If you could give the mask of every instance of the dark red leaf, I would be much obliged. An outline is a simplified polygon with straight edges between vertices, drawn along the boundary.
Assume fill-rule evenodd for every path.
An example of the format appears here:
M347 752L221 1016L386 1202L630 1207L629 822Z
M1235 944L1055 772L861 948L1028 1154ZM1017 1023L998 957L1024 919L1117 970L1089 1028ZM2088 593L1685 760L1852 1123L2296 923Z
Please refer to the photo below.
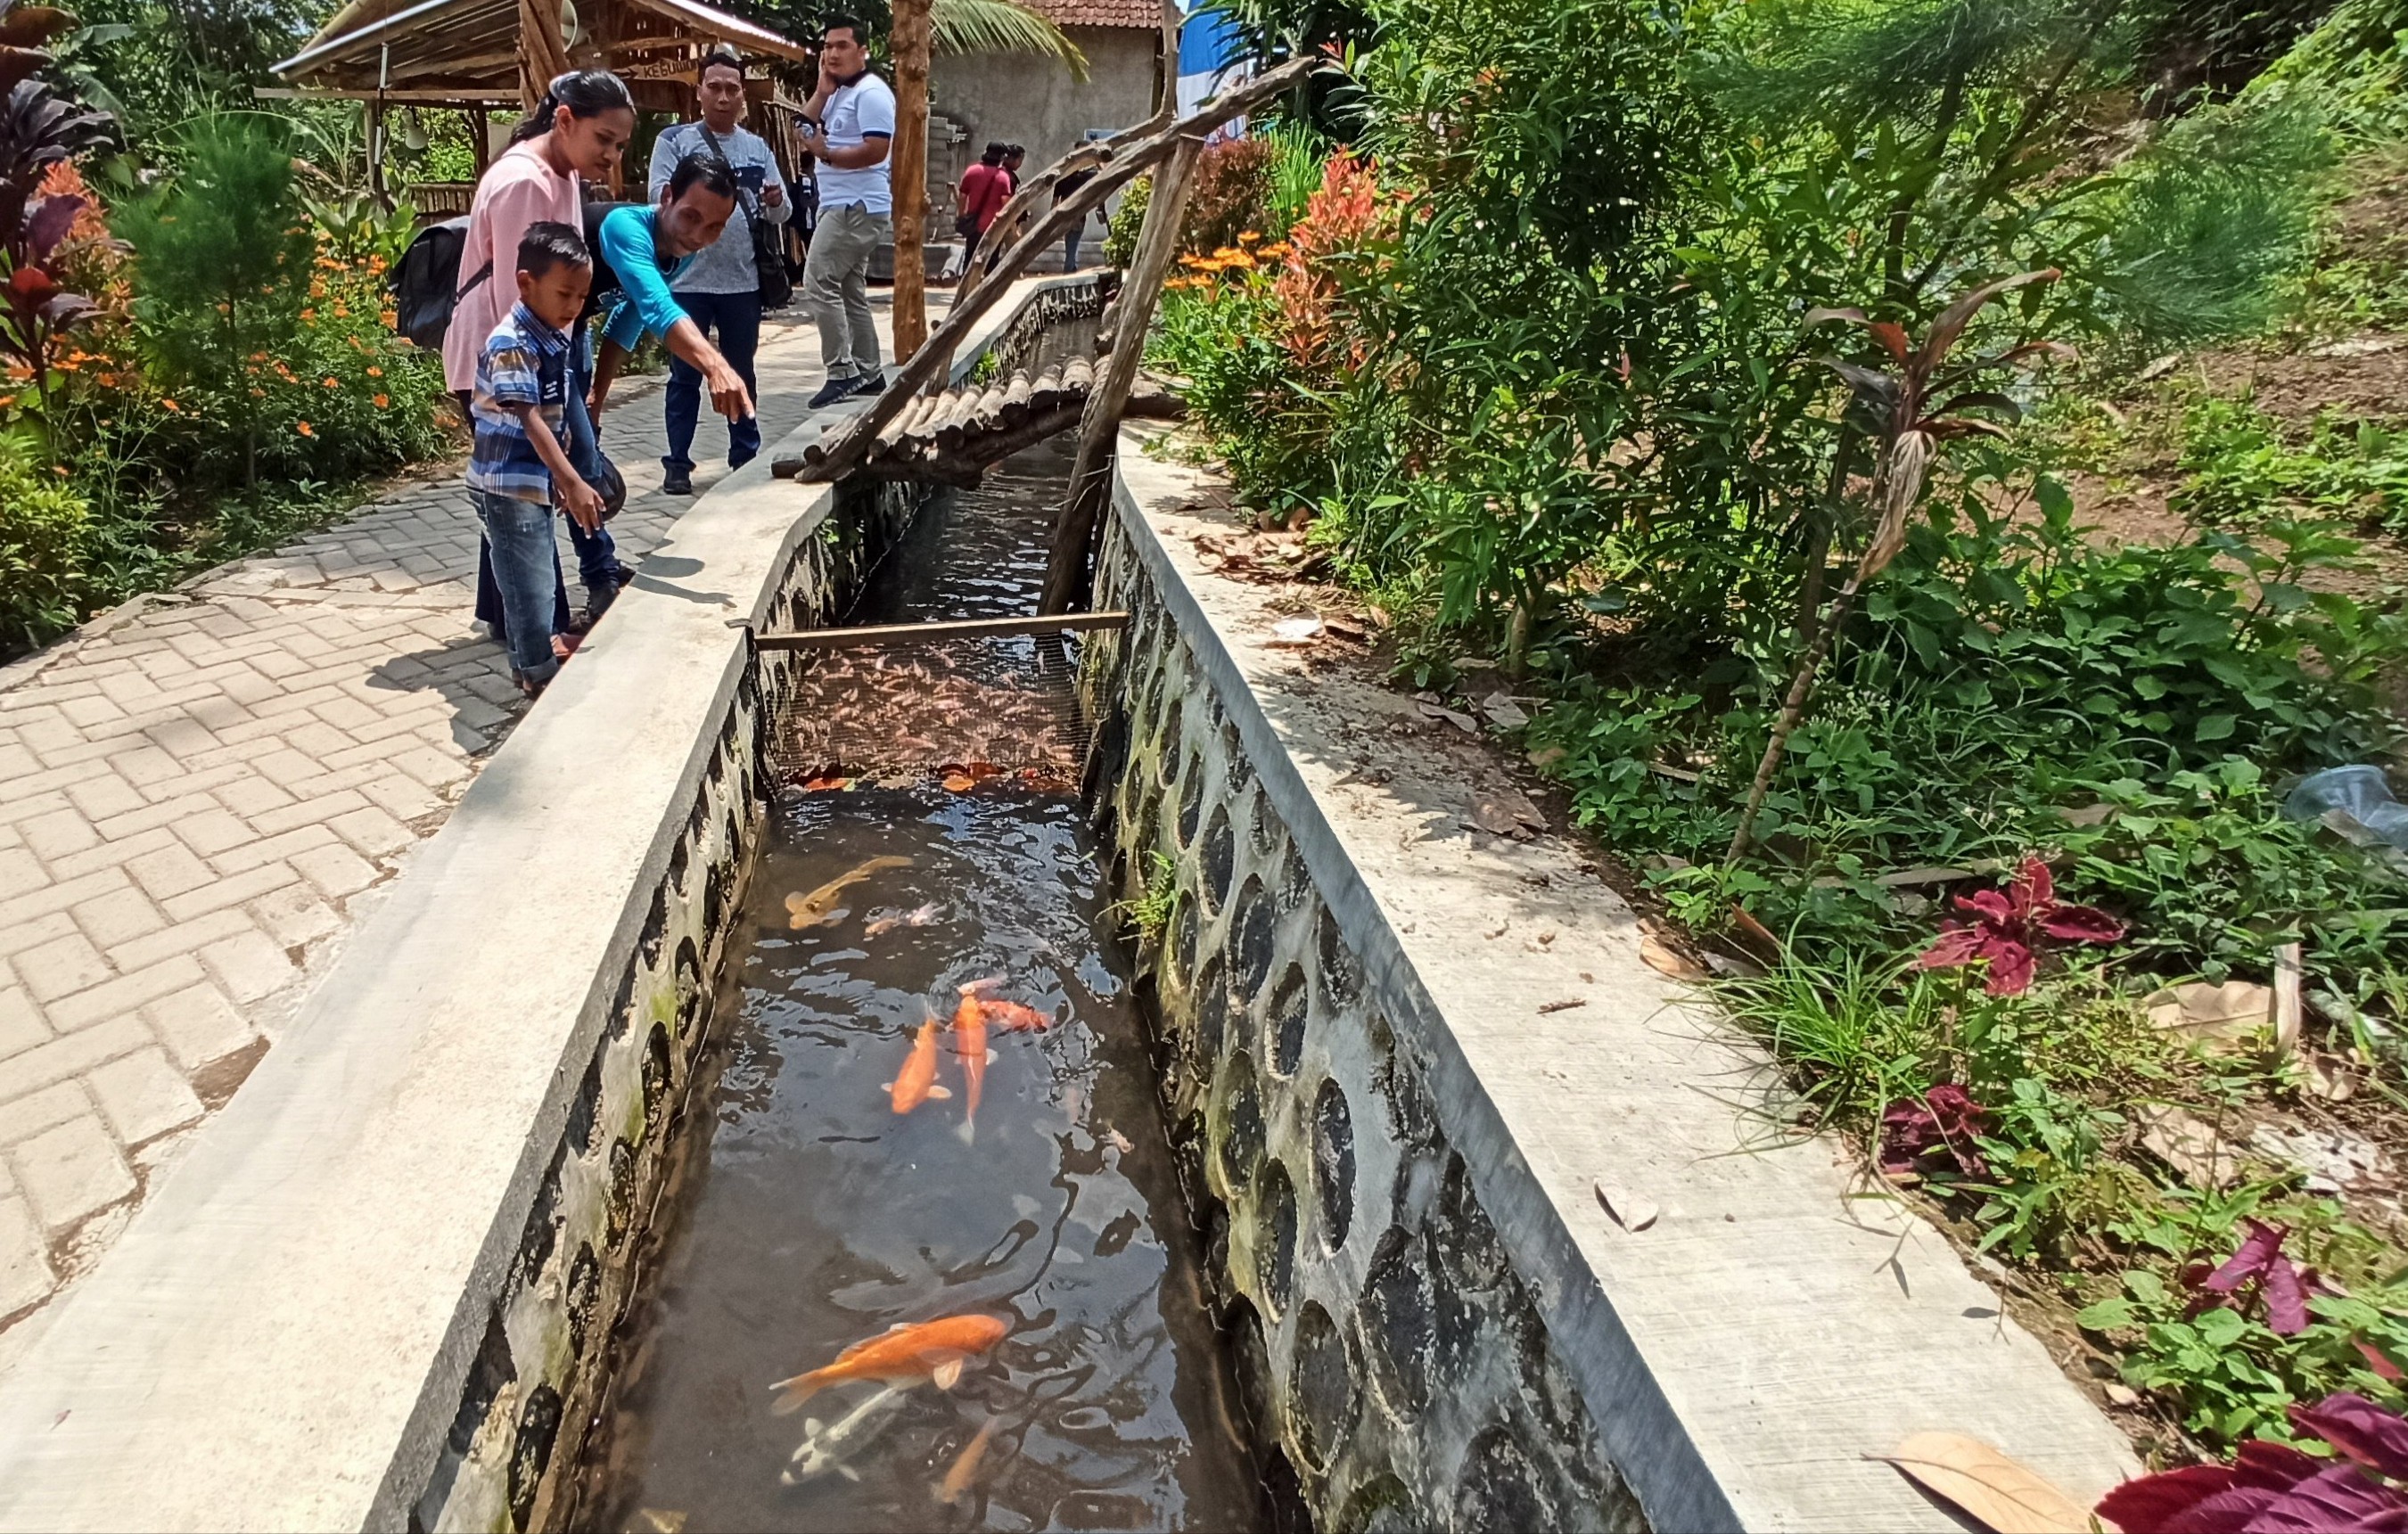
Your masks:
M2044 916L2056 904L2052 874L2046 862L2035 854L2026 854L2013 882L2013 904L2014 915L2019 919L2028 921L2037 916Z
M28 265L18 268L10 277L8 286L11 294L30 304L38 304L57 291L57 282L39 265Z
M36 205L24 223L24 237L28 256L36 263L47 261L53 250L70 230L79 213L89 205L89 199L75 194L54 194L44 197Z
M1937 939L1917 958L1917 967L1928 969L1954 968L1970 962L1978 955L1985 940L1985 935L1981 929L1949 922Z
M2378 1349L2362 1340L2353 1340L2353 1344L2365 1359L2372 1369L2378 1377L2387 1382L2398 1383L2408 1376L2399 1366Z
M2408 1420L2353 1393L2337 1393L2313 1408L2292 1405L2288 1413L2295 1426L2331 1444L2341 1455L2393 1478L2408 1477Z
M1992 996L2020 995L2030 986L2037 963L2032 950L2022 943L2000 939L1987 944L1989 966L1985 991Z
M2121 940L2126 931L2124 925L2105 912L2088 906L2058 905L2042 916L2037 925L2048 936L2068 940L2100 943L2112 943Z
M2294 1336L2307 1329L2310 1318L2306 1303L2307 1297L2300 1275L2289 1259L2277 1253L2268 1264L2261 1286L2261 1293L2266 1304L2268 1326L2278 1335Z
M2251 1517L2245 1527L2246 1534L2408 1534L2408 1501L2392 1488L2372 1481L2352 1465L2333 1465L2286 1491L2272 1493L2274 1498Z
M2313 1457L2291 1446L2254 1439L2242 1441L2233 1467L2235 1484L2280 1489L2286 1488L2324 1471L2332 1462Z
M1892 322L1870 322L1866 324L1866 329L1890 354L1897 363L1904 365L1910 356L1910 340L1903 327Z
M2199 1284L2201 1288L2222 1294L2233 1294L2262 1275L2277 1257L2287 1233L2287 1227L2246 1219L2247 1234L2233 1254Z
M2116 1485L2096 1505L2098 1516L2132 1534L2172 1528L2200 1503L2232 1489L2238 1482L2234 1469L2226 1466L2198 1465L2140 1477Z
M1985 925L2001 928L2011 925L2016 918L2005 894L1995 890L1983 890L1956 897L1955 902L1959 909L1976 916Z

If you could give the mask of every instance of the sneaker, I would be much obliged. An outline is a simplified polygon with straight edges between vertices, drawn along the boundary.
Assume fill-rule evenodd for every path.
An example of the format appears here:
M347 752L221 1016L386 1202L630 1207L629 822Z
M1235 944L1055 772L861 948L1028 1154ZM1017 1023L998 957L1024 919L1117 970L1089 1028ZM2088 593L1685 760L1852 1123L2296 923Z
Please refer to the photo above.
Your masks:
M882 394L887 382L882 370L863 376L854 381L846 397L865 397Z
M661 489L662 493L676 496L686 496L695 494L689 470L675 468L666 469Z
M831 377L809 401L808 408L814 410L826 408L853 394L862 380L857 377Z

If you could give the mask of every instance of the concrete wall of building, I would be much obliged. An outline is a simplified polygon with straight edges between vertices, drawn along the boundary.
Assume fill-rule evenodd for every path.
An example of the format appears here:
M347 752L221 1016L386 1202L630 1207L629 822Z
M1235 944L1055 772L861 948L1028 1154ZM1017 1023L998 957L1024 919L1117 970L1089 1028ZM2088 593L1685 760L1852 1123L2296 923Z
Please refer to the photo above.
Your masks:
M1021 143L1028 150L1026 170L1039 170L1079 142L1089 129L1119 130L1145 120L1154 110L1159 34L1129 28L1070 27L1065 31L1086 56L1090 74L1084 82L1075 82L1060 62L1018 53L940 57L932 67L932 117L956 124L963 136L943 174L939 169L945 135L941 122L931 122L931 204L949 234L953 212L953 187L989 140Z

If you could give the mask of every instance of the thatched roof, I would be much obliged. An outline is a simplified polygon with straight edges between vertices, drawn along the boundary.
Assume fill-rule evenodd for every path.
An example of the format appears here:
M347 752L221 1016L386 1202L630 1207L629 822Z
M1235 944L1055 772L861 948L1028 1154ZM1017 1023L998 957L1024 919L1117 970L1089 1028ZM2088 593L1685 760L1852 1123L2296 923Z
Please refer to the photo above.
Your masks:
M548 42L535 68L527 68L525 36L552 19L537 14L538 0L351 0L297 53L275 66L276 73L303 89L360 94L382 90L390 99L485 101L519 99L526 78L543 79L561 57ZM638 87L639 102L651 93L644 82L677 83L674 105L682 105L699 56L723 43L747 54L805 61L808 51L782 36L695 0L554 0L559 6L557 41L570 65L612 68Z

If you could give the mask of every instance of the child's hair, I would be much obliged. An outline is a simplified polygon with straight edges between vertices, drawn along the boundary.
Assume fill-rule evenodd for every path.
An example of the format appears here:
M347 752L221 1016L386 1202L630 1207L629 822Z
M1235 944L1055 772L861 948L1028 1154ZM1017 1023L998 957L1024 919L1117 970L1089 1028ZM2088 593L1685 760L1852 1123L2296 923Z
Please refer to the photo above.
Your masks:
M732 168L724 157L705 151L698 151L683 157L678 164L666 186L668 201L676 201L697 184L712 194L732 200L736 197L738 184Z
M535 278L541 279L559 265L569 265L590 267L594 261L580 232L565 223L549 220L529 223L520 242L517 254L517 270Z

